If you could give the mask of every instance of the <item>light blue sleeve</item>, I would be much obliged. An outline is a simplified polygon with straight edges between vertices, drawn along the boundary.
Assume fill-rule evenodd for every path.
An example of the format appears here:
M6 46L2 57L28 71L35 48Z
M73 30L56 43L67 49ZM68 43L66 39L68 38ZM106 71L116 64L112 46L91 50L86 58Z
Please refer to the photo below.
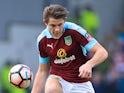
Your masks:
M42 58L39 54L39 63L44 64L46 64L50 61L50 57Z
M97 40L93 38L94 39L90 40L90 42L85 45L84 48L88 51L89 51L96 45L97 41Z

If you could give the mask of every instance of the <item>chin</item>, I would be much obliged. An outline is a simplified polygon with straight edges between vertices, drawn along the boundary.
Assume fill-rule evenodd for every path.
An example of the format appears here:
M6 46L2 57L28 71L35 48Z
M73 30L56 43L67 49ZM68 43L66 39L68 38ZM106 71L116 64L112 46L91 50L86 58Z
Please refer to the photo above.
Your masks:
M59 39L61 37L52 37L55 39Z

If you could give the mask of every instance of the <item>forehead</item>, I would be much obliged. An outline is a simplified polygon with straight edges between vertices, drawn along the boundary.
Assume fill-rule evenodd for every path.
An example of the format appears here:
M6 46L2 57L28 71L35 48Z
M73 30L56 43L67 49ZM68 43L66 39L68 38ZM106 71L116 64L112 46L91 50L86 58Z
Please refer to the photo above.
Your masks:
M63 18L57 19L50 17L52 18L49 18L48 24L55 24L55 25L59 24L64 23L65 20Z

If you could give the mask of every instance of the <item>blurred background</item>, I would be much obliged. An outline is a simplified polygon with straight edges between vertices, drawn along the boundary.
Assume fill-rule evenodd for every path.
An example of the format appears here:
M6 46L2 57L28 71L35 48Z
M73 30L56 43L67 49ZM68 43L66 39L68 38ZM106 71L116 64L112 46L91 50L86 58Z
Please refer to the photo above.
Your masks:
M42 21L42 16L43 8L48 5L51 4L60 4L67 8L69 10L68 21L74 22L80 25L86 29L93 36L107 49L109 53L109 57L108 58L105 62L98 66L93 69L93 76L92 80L96 93L124 93L124 10L123 12L124 6L124 0L34 0L0 0L0 93L30 93L31 87L27 89L23 90L18 90L20 89L10 87L8 80L8 72L11 66L16 65L14 64L22 63L28 65L32 70L35 76L38 66L38 56L36 48L36 41L37 37L41 32L44 28L45 26Z

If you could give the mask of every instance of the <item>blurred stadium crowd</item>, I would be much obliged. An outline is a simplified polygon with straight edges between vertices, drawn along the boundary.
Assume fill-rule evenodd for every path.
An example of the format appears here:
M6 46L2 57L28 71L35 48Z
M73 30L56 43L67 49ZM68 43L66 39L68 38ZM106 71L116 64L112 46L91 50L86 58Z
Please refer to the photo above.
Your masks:
M1 20L0 25L0 93L30 93L31 87L30 88L21 90L10 85L8 81L8 73L12 65L20 63L23 63L31 67L35 75L36 70L37 68L37 64L35 63L38 63L36 50L35 47L34 49L37 36L44 27L43 23L42 22L42 11L44 7L50 4L59 4L63 5L68 8L69 12L69 19L68 21L74 22L82 26L103 45L107 49L109 53L109 57L105 62L98 66L93 69L93 76L92 80L96 93L124 93L124 18L124 14L123 10L124 6L124 1L122 0L114 0L116 1L110 0L104 0L102 1L98 0L92 1L94 0L35 0L35 2L32 0L22 0L17 2L16 0L9 1L5 1L1 0L0 3L0 10L1 14L0 19ZM14 45L12 46L14 40L18 46ZM13 23L16 29L10 29L13 27ZM24 43L24 46L20 45ZM11 39L12 37L13 41L9 39ZM24 31L28 30L28 32ZM13 34L11 33L13 30ZM36 34L34 34L35 32L36 30ZM16 46L17 48L13 47ZM20 28L23 27L23 29ZM14 24L19 24L17 25Z

